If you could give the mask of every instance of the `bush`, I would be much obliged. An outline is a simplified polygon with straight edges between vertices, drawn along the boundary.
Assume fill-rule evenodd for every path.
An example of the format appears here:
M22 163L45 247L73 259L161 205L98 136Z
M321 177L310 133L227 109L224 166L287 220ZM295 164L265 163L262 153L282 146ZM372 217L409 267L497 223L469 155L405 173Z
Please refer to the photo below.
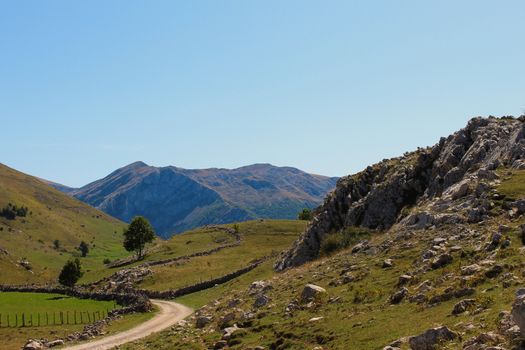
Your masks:
M68 261L64 266L60 274L58 279L60 284L65 285L63 286L73 287L83 274L81 269L81 265L79 259L75 259L74 261Z
M82 257L86 257L89 251L89 247L88 244L84 241L82 241L79 246L78 249L80 250Z
M301 220L308 220L306 221L312 220L313 216L312 210L308 208L304 208L298 215L298 219Z
M348 227L338 232L331 233L325 236L322 241L320 247L320 254L323 256L328 255L336 251L347 248L352 245L357 243L362 240L370 237L370 231L366 229L358 227Z
M105 258L103 261L104 264L108 264L112 262L111 261L109 258Z
M17 216L20 217L26 217L28 212L28 208L23 206L18 207L18 206L11 203L8 203L8 205L0 210L0 216L1 216L9 220L14 220Z

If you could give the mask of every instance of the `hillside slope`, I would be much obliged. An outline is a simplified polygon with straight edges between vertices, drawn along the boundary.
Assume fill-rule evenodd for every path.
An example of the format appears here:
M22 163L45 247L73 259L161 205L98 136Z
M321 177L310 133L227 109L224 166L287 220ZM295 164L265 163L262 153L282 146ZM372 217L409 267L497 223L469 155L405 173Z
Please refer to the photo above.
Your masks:
M323 205L317 209L315 217L310 226L289 251L285 253L275 267L279 270L299 265L318 256L321 243L327 234L340 231L353 226L382 230L386 229L403 219L403 223L408 226L429 226L447 223L451 224L480 222L486 218L490 209L490 202L487 197L487 181L494 178L494 170L501 166L520 168L525 166L525 125L522 117L518 120L509 118L473 118L465 128L446 138L442 138L435 146L409 153L402 157L387 160L369 167L357 174L341 178L334 191L325 200ZM467 200L459 205L454 204L453 199L467 196ZM416 212L405 218L410 208L416 208Z
M475 118L465 128L441 141L438 145L372 166L362 173L342 179L317 213L316 217L290 250L279 259L276 267L285 271L253 277L226 289L181 326L123 347L127 349L299 349L422 350L441 349L488 350L523 349L525 344L525 278L523 258L525 241L525 163L524 118L516 119Z
M127 255L121 245L123 223L75 199L68 196L37 179L0 164L0 208L5 208L9 203L29 208L26 217L17 217L13 220L0 216L0 283L36 283L56 281L57 275L66 260L79 255L76 249L82 240L89 244L90 252L86 258L82 258L84 269L93 271L104 267L103 258L117 258ZM54 240L60 240L60 247L55 249Z
M266 164L258 164L230 170L222 169L189 170L170 166L166 167L157 167L149 166L142 162L136 162L117 170L104 178L72 191L67 188L67 193L121 220L128 222L136 215L143 215L149 219L159 235L167 237L174 233L209 224L218 224L242 221L258 218L293 219L302 208L308 207L312 208L320 204L326 193L333 189L336 179L306 173L294 168L286 167L276 167ZM65 188L56 185L60 190Z

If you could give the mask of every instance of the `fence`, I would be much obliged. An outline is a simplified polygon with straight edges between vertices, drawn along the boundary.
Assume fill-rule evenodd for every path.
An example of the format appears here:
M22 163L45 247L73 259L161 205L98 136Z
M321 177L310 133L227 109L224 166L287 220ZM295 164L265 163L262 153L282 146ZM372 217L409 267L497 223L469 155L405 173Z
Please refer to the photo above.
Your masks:
M67 325L73 325L90 324L96 321L103 319L108 316L111 310L105 309L106 310L90 311L60 311L40 313L24 313L4 314L0 313L0 328L34 327L46 326Z

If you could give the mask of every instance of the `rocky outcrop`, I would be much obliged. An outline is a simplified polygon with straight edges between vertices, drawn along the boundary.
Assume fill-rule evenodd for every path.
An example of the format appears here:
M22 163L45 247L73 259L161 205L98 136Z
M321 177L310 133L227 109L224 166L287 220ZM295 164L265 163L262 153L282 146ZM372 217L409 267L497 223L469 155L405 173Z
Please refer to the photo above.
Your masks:
M446 138L442 138L435 146L414 152L370 166L360 173L342 178L338 181L336 188L315 212L315 217L309 226L289 250L282 255L275 265L277 271L302 264L318 256L321 243L326 234L343 230L347 227L356 226L379 230L388 229L395 224L422 229L434 226L481 221L487 216L490 204L487 194L488 182L498 176L492 171L502 164L509 167L519 163L525 158L525 135L524 118L515 119L507 118L478 118L471 119L466 127ZM415 206L421 211L407 214L402 211Z
M458 336L454 332L450 331L446 326L441 327L430 329L420 335L411 337L409 339L409 345L412 350L432 350L436 349L436 346L444 342L452 340Z

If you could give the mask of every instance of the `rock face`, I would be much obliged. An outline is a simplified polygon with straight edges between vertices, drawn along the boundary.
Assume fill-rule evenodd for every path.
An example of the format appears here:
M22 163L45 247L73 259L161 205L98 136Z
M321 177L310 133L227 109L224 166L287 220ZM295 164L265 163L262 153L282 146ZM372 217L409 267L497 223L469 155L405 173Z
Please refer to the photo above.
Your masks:
M213 169L189 170L171 166L165 167L153 167L141 162L135 162L112 173L106 177L78 189L67 189L56 184L51 185L105 212L126 222L138 214L148 218L159 235L167 237L174 233L203 225L228 223L258 218L270 218L295 219L299 211L306 207L315 207L321 203L325 195L334 188L337 179L306 173L292 167L277 167L267 164L257 164L230 170L226 169Z
M487 216L490 202L483 183L497 177L493 170L500 165L512 166L525 158L525 128L522 119L478 118L471 119L467 126L447 138L443 138L433 147L419 150L398 158L390 159L369 167L360 173L339 179L336 188L316 211L313 221L289 251L285 252L274 265L277 271L302 264L317 257L323 237L329 233L339 231L346 227L359 226L371 229L387 229L396 224L424 229L435 225L453 224L465 222L479 222ZM414 206L423 210L404 217L402 210ZM468 211L454 206L456 201L468 201Z
M511 314L514 321L519 328L522 336L525 337L525 289L521 289L516 292L517 297L512 306L512 310Z
M409 338L409 345L412 350L434 350L438 344L455 339L456 338L456 334L449 330L446 326L430 329L420 335Z

